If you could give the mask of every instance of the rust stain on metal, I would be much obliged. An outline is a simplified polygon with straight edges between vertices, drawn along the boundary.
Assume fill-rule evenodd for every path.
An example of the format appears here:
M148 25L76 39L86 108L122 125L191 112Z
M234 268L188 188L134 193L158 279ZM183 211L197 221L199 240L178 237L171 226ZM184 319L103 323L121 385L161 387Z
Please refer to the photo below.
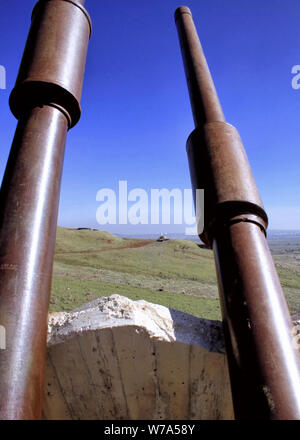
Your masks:
M0 193L0 266L2 270L0 289L0 323L6 328L7 349L0 352L0 419L38 419L41 415L46 343L47 323L60 187L66 137L68 130L78 122L81 113L80 100L87 50L91 29L90 19L83 5L85 1L60 0L38 1L34 9L30 30L16 83L10 97L11 109L18 122Z
M236 419L300 419L300 356L293 343L292 324L287 305L266 240L266 232L268 219L259 195L243 145L237 130L230 124L226 123L189 8L181 7L176 10L175 15L193 114L196 128L189 137L187 143L187 151L193 190L205 188L204 219L204 231L200 238L213 249L215 258L218 280L235 413Z

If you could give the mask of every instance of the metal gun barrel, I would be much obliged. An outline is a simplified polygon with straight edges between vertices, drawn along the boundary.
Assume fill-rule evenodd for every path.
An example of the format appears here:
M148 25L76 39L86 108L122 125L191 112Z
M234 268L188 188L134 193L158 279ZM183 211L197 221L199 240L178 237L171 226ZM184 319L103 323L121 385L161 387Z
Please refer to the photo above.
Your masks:
M234 409L236 419L300 419L300 356L293 339L292 323L286 302L266 240L266 231L268 220L255 183L242 142L236 129L231 125L226 123L189 8L180 6L175 13L175 19L179 36L193 114L196 128L188 138L187 149L192 184L195 198L196 189L205 189L204 212L204 230L199 237L213 249L216 264Z
M61 177L67 131L77 123L80 117L80 100L88 43L91 31L90 17L83 6L84 1L60 0L40 0L34 7L29 34L15 86L10 97L10 107L18 122L0 193L0 322L6 331L6 350L0 350L0 419L37 419L41 417L47 329L47 322L56 232Z

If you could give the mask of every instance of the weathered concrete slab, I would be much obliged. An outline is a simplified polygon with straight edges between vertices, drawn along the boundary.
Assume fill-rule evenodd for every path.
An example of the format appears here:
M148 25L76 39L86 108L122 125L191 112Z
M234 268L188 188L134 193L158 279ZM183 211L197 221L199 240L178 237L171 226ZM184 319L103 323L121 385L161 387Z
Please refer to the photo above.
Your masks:
M233 419L233 413L231 396L221 323L197 318L187 314L143 301L134 302L117 294L107 298L101 298L72 313L55 313L50 315L45 389L44 398L44 419L93 419L116 420L123 419L132 420L221 419Z

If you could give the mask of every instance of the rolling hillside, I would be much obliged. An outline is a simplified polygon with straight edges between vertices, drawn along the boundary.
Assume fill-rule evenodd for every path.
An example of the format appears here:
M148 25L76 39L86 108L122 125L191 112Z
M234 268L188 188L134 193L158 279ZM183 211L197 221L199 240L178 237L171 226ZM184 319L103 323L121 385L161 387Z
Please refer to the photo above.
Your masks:
M191 241L173 240L158 242L154 240L121 238L102 231L58 228L50 309L51 311L72 310L96 298L117 293L133 299L143 299L190 313L196 316L212 319L220 319L220 311L215 270L212 251L198 247L197 243ZM279 243L275 239L274 249L274 257L279 274L291 311L300 310L300 269L298 263L300 256L300 245L288 246L286 241Z

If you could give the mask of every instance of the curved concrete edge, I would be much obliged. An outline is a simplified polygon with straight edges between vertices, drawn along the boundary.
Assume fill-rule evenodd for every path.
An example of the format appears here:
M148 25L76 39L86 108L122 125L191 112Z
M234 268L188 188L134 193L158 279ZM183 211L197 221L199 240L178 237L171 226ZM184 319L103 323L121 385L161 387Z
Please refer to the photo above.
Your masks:
M117 294L107 298L101 298L71 313L54 313L49 316L49 329L43 413L45 419L160 420L205 420L232 419L233 413L230 386L221 323L199 318L161 306L141 301L132 301Z
M199 345L211 351L225 353L222 325L219 321L214 321L205 319L201 319L183 312L178 311L159 305L150 303L143 300L137 301L133 301L125 297L116 294L109 297L103 297L93 301L70 313L63 312L53 313L49 315L48 329L48 346L65 341L82 332L101 329L113 326L116 327L127 325L134 325L147 328L149 336L170 342L175 341L187 344Z

